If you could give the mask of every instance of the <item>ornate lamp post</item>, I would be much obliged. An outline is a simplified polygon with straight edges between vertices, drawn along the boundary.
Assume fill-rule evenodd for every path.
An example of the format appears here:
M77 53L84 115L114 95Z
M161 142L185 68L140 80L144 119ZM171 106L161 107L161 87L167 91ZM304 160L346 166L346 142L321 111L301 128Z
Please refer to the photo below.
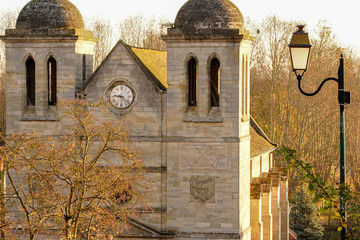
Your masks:
M341 53L340 62L338 73L338 78L331 77L324 79L316 91L311 93L304 92L301 86L301 81L303 76L307 69L311 48L312 46L309 41L308 34L303 31L304 25L299 25L298 30L294 33L289 45L292 65L293 71L294 71L298 81L298 87L301 93L307 96L313 96L317 94L321 89L326 82L330 81L334 81L338 83L338 100L340 107L340 208L343 219L346 219L345 204L345 192L344 188L345 184L345 124L344 110L345 104L350 104L350 92L344 91L344 58ZM341 240L345 240L346 236L346 229L342 227L341 236Z

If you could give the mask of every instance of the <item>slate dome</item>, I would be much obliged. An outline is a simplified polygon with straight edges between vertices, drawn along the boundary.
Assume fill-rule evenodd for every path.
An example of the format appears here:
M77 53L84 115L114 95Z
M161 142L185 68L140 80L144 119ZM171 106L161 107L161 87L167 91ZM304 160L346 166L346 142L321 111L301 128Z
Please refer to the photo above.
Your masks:
M218 29L220 30L239 29L242 33L244 30L244 19L240 11L235 4L228 0L189 0L182 6L177 15L174 24L176 28L180 28L184 34L191 34L212 33Z
M50 28L71 28L84 29L84 23L83 18L80 12L72 3L67 0L32 0L24 6L19 15L17 19L16 26L17 29L27 29Z

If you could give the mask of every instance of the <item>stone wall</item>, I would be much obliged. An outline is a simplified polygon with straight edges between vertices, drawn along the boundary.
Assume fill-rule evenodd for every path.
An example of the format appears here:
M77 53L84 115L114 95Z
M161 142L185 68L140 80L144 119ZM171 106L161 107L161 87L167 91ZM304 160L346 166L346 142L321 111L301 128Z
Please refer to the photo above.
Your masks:
M71 123L59 118L61 107L48 106L47 65L47 61L50 56L54 57L57 63L57 99L75 99L76 86L81 84L82 80L83 58L83 54L91 55L95 44L93 41L77 41L74 39L38 39L14 38L12 39L6 39L6 53L7 57L6 66L7 71L6 76L6 128L7 134L21 133L26 132L35 132L44 135L54 136L67 134ZM25 63L29 56L35 60L35 106L27 106L26 99L26 70ZM88 62L90 70L92 67L92 62L90 59Z
M168 64L168 81L166 121L166 137L170 140L167 144L167 209L168 229L173 230L181 235L191 234L195 232L205 234L209 238L215 233L234 234L244 239L250 239L250 188L250 147L249 122L242 119L242 86L241 81L248 81L247 77L241 78L244 70L244 77L248 74L242 67L242 55L249 55L250 42L222 41L195 41L167 40ZM209 69L209 63L215 56L220 62L220 105L215 108L210 106ZM197 60L197 105L193 107L188 107L187 91L188 87L187 70L187 62L192 58Z
M84 92L86 99L91 102L101 100L108 100L105 94L107 88L118 81L130 84L136 95L135 99L130 111L122 112L117 112L110 107L106 110L99 113L97 117L105 121L111 121L116 119L125 121L128 125L130 133L131 146L140 152L140 155L147 169L146 177L152 188L147 195L147 199L154 210L142 215L141 222L151 228L161 231L165 231L166 221L165 215L166 203L166 150L163 138L164 101L166 101L166 93L162 92L153 81L143 70L138 64L130 53L128 48L123 42L119 42L89 80L86 85Z

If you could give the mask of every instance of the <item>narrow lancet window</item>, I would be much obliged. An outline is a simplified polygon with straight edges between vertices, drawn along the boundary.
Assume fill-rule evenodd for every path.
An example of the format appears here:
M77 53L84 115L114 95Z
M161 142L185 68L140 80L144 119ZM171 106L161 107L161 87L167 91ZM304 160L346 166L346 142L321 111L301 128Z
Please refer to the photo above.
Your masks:
M82 64L83 68L83 77L82 75L83 79L83 83L87 82L86 81L86 70L87 72L86 65L86 56L84 53L83 58Z
M197 102L196 93L196 72L197 64L195 59L193 58L191 58L188 63L188 78L189 84L188 101L188 105L191 106L196 106Z
M210 64L210 99L211 107L215 107L219 106L220 92L220 63L218 59L217 58L213 58Z
M245 72L245 77L244 82L245 80L245 115L248 116L249 114L249 71L248 67L249 67L248 61L248 57L246 55Z
M246 114L246 75L245 62L245 58L243 55L242 60L242 70L241 68L242 76L242 81L241 85L242 89L242 105L241 113L242 111L242 116L245 116Z
M29 57L26 61L26 98L27 106L35 106L35 62L33 58L31 57Z
M51 56L48 61L47 63L48 69L48 105L56 105L57 101L57 64L55 59Z

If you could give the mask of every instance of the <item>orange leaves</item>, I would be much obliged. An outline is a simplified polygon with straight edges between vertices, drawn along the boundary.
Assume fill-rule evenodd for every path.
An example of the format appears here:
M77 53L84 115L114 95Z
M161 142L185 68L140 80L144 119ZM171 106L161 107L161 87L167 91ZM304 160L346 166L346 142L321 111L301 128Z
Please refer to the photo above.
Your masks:
M54 137L44 137L33 134L26 134L10 136L6 141L6 145L0 151L5 158L8 168L8 178L12 180L9 193L16 197L22 204L18 205L25 214L24 218L27 222L27 227L31 229L44 229L49 220L65 233L64 238L71 236L76 237L79 232L95 233L99 236L108 236L110 228L121 232L122 221L134 215L137 207L147 207L146 200L143 193L148 190L144 175L143 164L136 151L132 149L125 124L120 121L103 122L97 119L103 108L103 102L91 103L81 100L74 101L61 101L58 107L63 109L65 113L62 120L66 121L71 120L73 124L73 131L68 131L66 135ZM45 220L40 225L35 220L41 218Z

